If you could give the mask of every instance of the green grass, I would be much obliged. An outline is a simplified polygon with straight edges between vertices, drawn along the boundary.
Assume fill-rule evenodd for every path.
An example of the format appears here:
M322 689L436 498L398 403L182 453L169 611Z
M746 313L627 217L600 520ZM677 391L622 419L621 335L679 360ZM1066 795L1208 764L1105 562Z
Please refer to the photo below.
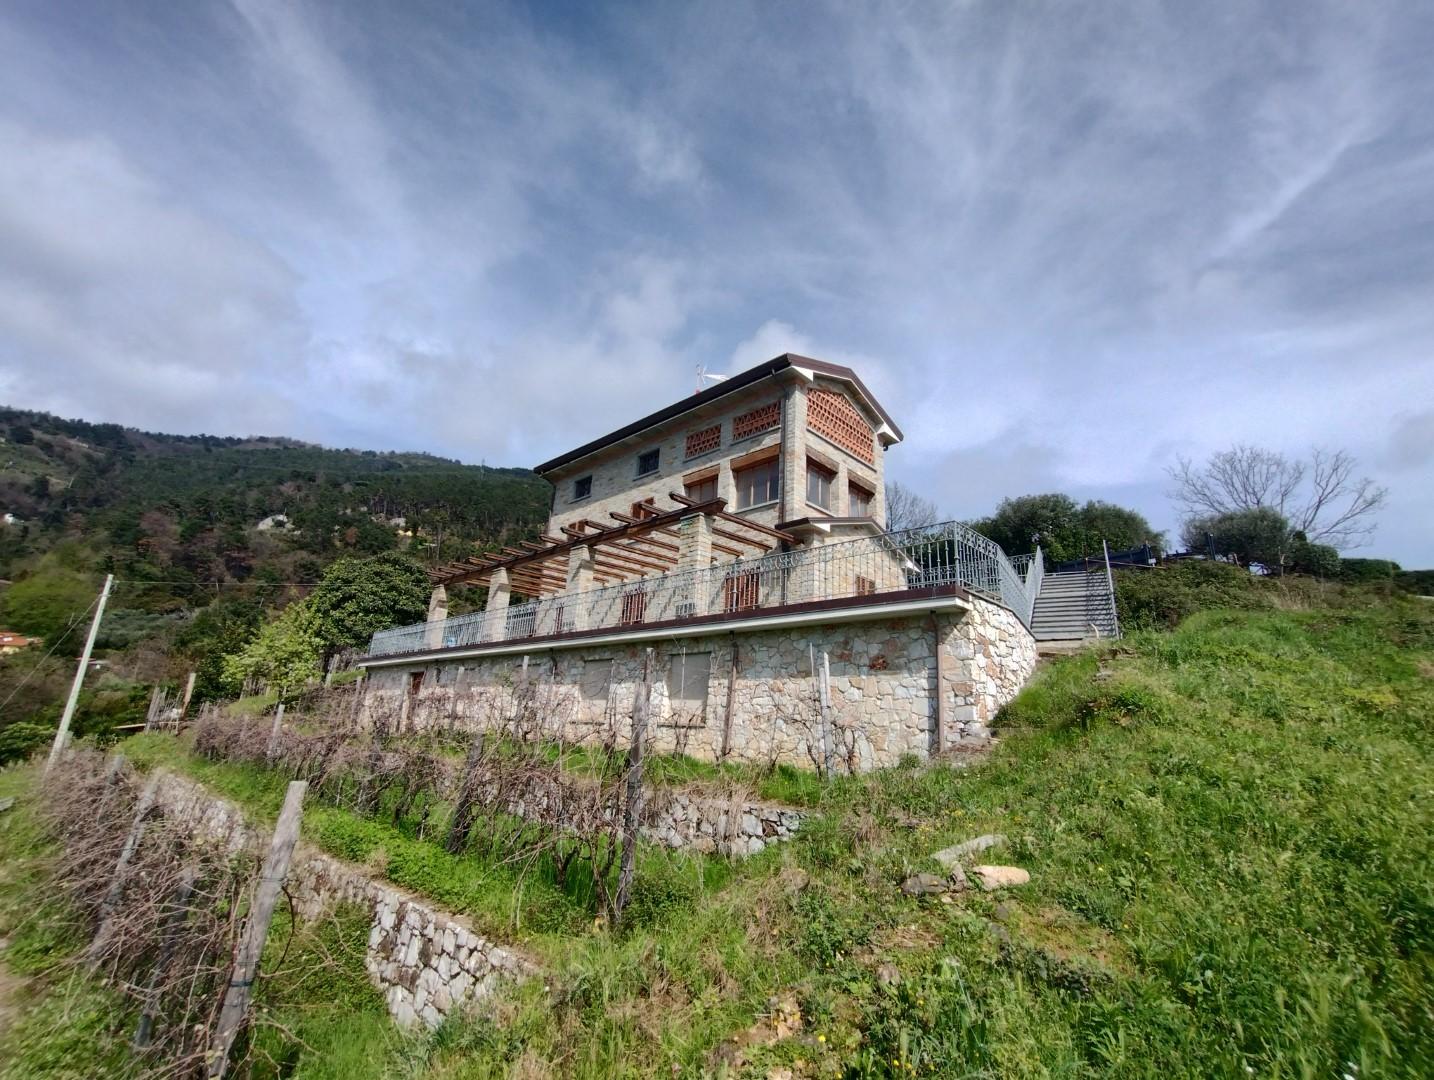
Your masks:
M762 1076L784 1067L798 1076L1161 1077L1424 1077L1434 1056L1434 732L1434 605L1364 602L1328 610L1201 611L1170 633L1147 632L1047 667L999 718L1000 743L987 762L967 770L911 765L829 784L812 800L818 811L795 840L726 869L707 862L644 864L646 914L620 936L572 920L539 927L530 913L562 904L529 875L519 902L480 860L440 861L430 840L318 805L304 821L309 836L358 858L397 869L501 925L526 943L542 958L547 974L507 993L491 1018L452 1021L431 1038L405 1042L345 1034L340 1020L309 1066L341 1075L463 1080L491 1077ZM1010 838L987 858L1029 868L1031 884L1003 894L963 893L949 903L904 897L898 885L909 872L936 869L931 852L989 830ZM272 815L283 782L256 769L179 761L229 796ZM177 762L174 742L130 740L134 756ZM801 1012L793 1030L774 1031L767 1017L774 996Z
M313 798L305 806L302 837L334 856L371 867L374 872L448 910L469 917L478 931L531 946L541 954L563 955L574 936L590 933L598 905L591 876L580 862L572 865L560 886L548 850L518 861L485 853L477 843L470 851L453 855L443 848L448 807L443 803L418 804L414 813L396 823L385 811L370 817ZM235 801L260 820L273 821L281 807L288 777L254 764L207 760L191 752L183 741L166 734L152 733L131 738L122 747L129 758L145 769L163 765L199 780L212 790ZM630 918L640 924L680 915L698 893L727 880L730 865L720 859L676 853L645 843L639 845L638 875ZM509 818L505 824L537 834L538 829Z
M817 807L824 796L825 786L815 771L796 768L788 764L760 765L737 762L712 763L681 754L648 754L644 759L644 779L655 786L679 786L708 783L734 783L748 788L760 800L801 807ZM556 747L548 744L542 751L554 760L561 758L565 766L575 771L616 777L626 769L626 751L612 752L602 748L579 745Z
M0 770L0 797L15 795L17 804L0 817L0 932L8 942L0 958L8 974L28 979L16 994L11 1023L0 1034L0 1079L137 1077L153 1064L137 1057L129 1045L139 1017L131 999L77 971L72 962L87 939L81 922L50 881L46 865L53 848L31 810L38 791L34 767ZM390 1024L380 994L370 986L362 964L369 926L367 913L350 909L295 931L282 904L269 933L255 996L251 1062L245 1075L261 1080L283 1077L309 1080L357 1080L395 1075L416 1045Z

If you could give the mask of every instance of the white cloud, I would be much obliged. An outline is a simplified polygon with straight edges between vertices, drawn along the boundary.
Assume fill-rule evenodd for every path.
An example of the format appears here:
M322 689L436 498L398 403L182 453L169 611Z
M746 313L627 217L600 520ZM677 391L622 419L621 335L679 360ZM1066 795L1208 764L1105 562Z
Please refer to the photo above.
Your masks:
M418 447L501 464L540 461L691 391L699 362L727 373L790 350L857 367L908 435L887 463L956 514L984 513L1003 495L1054 489L1135 500L1165 525L1162 468L1177 452L1201 455L1238 439L1297 451L1315 443L1347 445L1397 489L1384 534L1397 558L1433 562L1422 402L1434 399L1434 320L1425 309L1434 278L1434 132L1423 104L1434 94L1434 9L1414 3L1312 3L1278 15L1246 4L1074 6L1057 17L1031 6L978 4L894 8L652 5L638 18L509 6L364 7L234 0L231 7L86 12L22 8L0 28L0 394L17 403L183 430L266 430L351 445Z

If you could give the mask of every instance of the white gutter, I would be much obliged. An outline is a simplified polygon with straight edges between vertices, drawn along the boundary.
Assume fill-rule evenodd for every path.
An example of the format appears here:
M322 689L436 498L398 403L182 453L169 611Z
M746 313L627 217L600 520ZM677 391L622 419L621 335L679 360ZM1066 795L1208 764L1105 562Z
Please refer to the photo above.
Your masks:
M618 631L575 639L529 640L498 645L480 645L449 648L416 660L421 654L410 653L363 659L360 666L367 668L421 664L474 657L512 655L545 651L583 649L601 645L717 635L726 633L790 628L810 625L870 620L902 615L970 610L971 604L958 596L938 596L925 599L833 609L825 609L781 615L696 624L690 627L672 626L661 628Z

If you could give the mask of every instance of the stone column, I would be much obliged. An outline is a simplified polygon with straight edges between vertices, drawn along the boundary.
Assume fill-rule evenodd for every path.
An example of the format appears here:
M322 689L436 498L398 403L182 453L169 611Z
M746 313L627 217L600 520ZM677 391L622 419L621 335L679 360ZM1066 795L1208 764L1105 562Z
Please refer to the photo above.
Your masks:
M779 505L781 511L780 520L790 520L804 516L806 473L806 434L807 418L805 386L792 383L787 386L784 399L782 421L782 490Z
M592 547L578 547L570 550L568 563L566 584L562 594L556 599L556 603L562 605L562 611L559 617L560 629L575 630L587 629L589 613L584 602L578 599L579 595L591 591L594 587L595 554Z
M679 573L692 572L690 593L685 599L691 602L691 610L679 610L678 617L709 614L710 590L710 575L699 573L712 565L712 531L710 518L704 513L696 513L680 519L678 526L680 548L677 567Z
M427 613L424 640L425 648L433 649L442 648L444 644L444 624L447 617L448 606L445 586L441 584L433 588Z
M499 569L492 572L489 580L485 622L485 638L489 640L502 640L506 632L506 611L509 605L511 596L510 576L507 570Z

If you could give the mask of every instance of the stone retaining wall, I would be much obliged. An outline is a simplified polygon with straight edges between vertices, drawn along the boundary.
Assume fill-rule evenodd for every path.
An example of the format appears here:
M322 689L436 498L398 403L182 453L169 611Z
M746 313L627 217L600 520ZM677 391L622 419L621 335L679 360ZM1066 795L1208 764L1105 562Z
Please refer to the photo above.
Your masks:
M478 935L462 917L443 912L385 882L377 881L360 869L323 854L301 843L295 852L286 885L301 919L311 920L342 903L355 904L369 911L372 921L364 964L373 983L384 993L389 1012L401 1026L421 1022L433 1028L458 1007L488 998L503 980L536 974L536 967L516 953ZM200 784L166 773L158 789L158 801L165 816L189 825L197 837L238 850L246 845L262 852L269 838L249 824L238 806L210 794Z
M973 595L969 610L956 614L926 614L699 637L673 636L656 646L652 698L654 749L699 757L815 768L825 755L816 676L824 652L830 667L832 746L838 768L856 771L892 765L909 754L921 758L964 742L985 740L996 711L1016 694L1035 668L1035 641L1012 611ZM577 743L626 738L646 645L586 645L575 642L536 649L526 657L482 655L371 668L362 713L370 721L380 709L400 730L445 726L472 730L508 728L522 691L535 700L553 737ZM705 674L695 695L686 675L692 664ZM938 707L945 712L944 746L936 746Z

